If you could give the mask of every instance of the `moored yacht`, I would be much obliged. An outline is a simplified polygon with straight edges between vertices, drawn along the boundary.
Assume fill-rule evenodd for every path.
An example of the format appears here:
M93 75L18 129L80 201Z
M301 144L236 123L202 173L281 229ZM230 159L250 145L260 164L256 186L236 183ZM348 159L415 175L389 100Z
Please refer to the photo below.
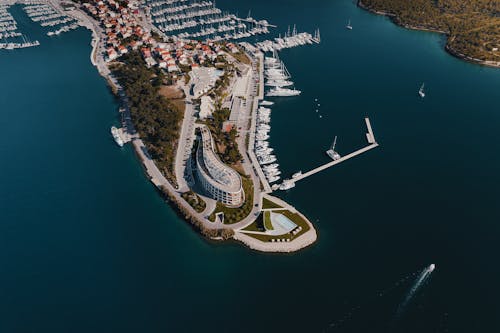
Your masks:
M119 130L114 126L111 127L111 132L113 137L115 141L118 146L123 147L124 143L122 139L119 134Z
M267 92L267 96L283 97L292 96L297 96L301 94L301 90L283 88L279 87L276 87Z
M333 143L331 149L329 149L326 153L333 161L337 160L341 158L340 154L335 151L335 148L337 137L336 135Z

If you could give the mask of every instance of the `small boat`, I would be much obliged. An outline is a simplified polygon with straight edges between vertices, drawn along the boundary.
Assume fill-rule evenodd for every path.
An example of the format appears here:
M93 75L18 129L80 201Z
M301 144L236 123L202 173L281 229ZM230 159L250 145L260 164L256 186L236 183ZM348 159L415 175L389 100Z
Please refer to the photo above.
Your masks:
M337 137L336 135L333 143L331 149L329 149L326 153L333 161L337 160L341 158L341 155L335 151L335 148Z
M302 171L299 171L297 172L292 175L292 179L295 179L301 176L302 175Z
M418 94L419 92L420 97L423 98L425 97L425 93L424 88L425 84L423 83L420 88Z
M295 187L295 183L294 181L289 179L285 179L280 185L279 189L284 191L285 190L291 189L291 188Z
M111 127L111 132L115 141L118 146L123 147L124 143L122 139L119 134L119 130L114 126Z
M348 25L347 23L346 27L348 30L352 30L353 28L351 24L351 22L349 18Z

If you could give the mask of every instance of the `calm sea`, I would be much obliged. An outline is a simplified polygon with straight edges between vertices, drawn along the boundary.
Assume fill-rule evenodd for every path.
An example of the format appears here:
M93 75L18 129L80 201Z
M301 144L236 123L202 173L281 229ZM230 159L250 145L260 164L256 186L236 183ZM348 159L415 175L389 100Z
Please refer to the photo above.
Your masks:
M23 31L43 45L30 49L0 52L0 332L368 332L495 332L500 330L500 268L497 257L500 253L500 143L499 70L470 65L443 52L444 39L439 35L405 30L380 17L358 9L352 1L244 1L218 0L218 7L245 15L251 8L253 17L266 19L280 27L275 32L285 32L289 24L310 32L319 26L323 43L284 51L280 54L302 96L279 100L273 108L271 140L285 176L299 170L305 171L329 160L324 153L336 134L338 151L343 155L365 145L363 118L369 115L380 147L306 180L288 193L279 194L315 221L319 236L317 244L294 255L257 254L237 244L211 244L200 237L161 200L144 175L130 147L118 149L109 133L110 126L118 123L116 101L90 62L90 32L81 29L50 39L18 9L14 11ZM419 274L431 262L438 267L420 287L398 317L397 310ZM416 93L424 81L428 97L420 99ZM354 30L344 29L349 18Z

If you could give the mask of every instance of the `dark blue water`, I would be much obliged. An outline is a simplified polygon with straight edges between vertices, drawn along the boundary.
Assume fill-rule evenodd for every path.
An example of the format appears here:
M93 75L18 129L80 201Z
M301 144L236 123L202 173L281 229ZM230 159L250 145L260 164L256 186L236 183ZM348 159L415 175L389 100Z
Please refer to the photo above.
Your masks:
M250 7L255 18L266 18L285 32L287 25L296 23L301 30L321 29L323 44L287 50L280 53L303 96L279 100L273 108L271 140L285 174L312 168L328 160L324 151L338 134L338 152L345 154L365 144L363 116L370 116L380 147L305 181L282 196L306 214L317 227L319 238L315 245L294 255L268 255L255 253L237 244L214 245L203 240L164 203L144 176L129 146L120 151L109 136L109 127L117 122L117 104L105 83L89 62L90 32L80 29L49 40L18 11L21 28L42 43L41 47L0 53L0 222L0 332L224 332L494 332L500 330L499 281L500 188L500 140L496 139L500 123L498 108L499 71L468 64L445 54L440 35L403 30L381 17L361 11L350 1L254 1L238 2L218 0L220 8L246 13ZM396 311L420 271L433 262L437 267L397 320ZM416 91L425 80L428 96L422 101ZM350 17L354 30L343 28Z

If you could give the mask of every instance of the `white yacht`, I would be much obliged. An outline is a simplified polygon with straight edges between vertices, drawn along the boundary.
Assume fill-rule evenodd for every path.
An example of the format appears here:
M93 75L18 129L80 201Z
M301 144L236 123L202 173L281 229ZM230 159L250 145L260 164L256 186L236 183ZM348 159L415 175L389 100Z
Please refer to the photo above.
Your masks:
M278 181L280 178L280 176L272 176L268 178L267 178L269 183L272 183Z
M301 176L302 175L302 171L299 171L297 172L292 175L292 179L295 179Z
M114 126L111 127L111 132L116 143L121 147L123 147L124 143L122 139L119 134L119 130Z
M351 22L349 18L348 25L347 23L346 27L348 30L352 30L353 28L351 24Z
M424 89L425 83L423 83L420 88L418 94L419 92L420 97L423 98L425 97L425 93Z
M292 188L295 187L295 183L294 181L289 179L285 179L282 183L279 188L281 190L287 190Z
M292 81L284 80L268 80L265 84L266 86L281 87L292 86L294 83Z
M276 87L267 92L267 96L285 97L288 96L297 96L301 94L301 91L299 90Z
M326 153L333 161L337 160L341 158L341 155L335 151L335 148L337 137L336 135L333 143L331 149L329 149Z

